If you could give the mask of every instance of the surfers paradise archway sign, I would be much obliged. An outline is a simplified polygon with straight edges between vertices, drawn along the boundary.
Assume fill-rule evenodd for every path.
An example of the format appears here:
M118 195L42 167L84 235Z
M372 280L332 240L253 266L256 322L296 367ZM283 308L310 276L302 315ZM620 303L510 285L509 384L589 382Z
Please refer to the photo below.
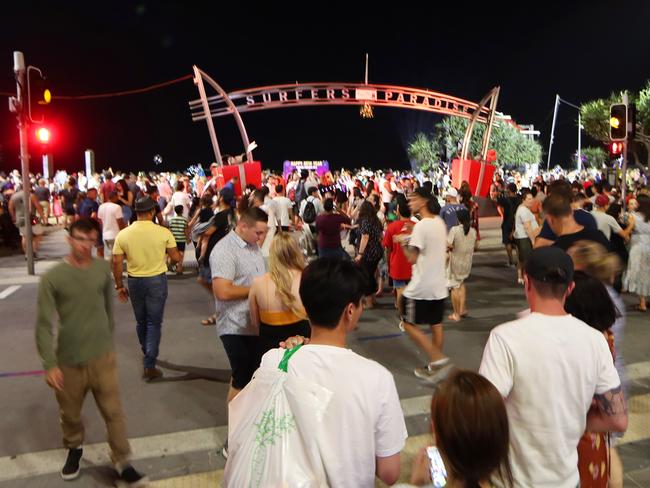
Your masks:
M222 164L221 153L212 118L230 115L234 117L239 129L247 159L252 162L252 149L241 115L243 113L271 109L311 106L383 106L418 110L470 119L463 141L460 161L462 165L466 162L472 133L476 122L487 124L487 129L484 133L481 155L476 155L481 161L485 161L494 120L500 87L495 87L478 103L434 91L400 86L363 83L300 83L268 86L234 91L227 93L209 76L194 65L194 82L198 89L200 98L189 102L193 122L206 120L217 164ZM204 82L206 82L216 91L216 95L207 97Z

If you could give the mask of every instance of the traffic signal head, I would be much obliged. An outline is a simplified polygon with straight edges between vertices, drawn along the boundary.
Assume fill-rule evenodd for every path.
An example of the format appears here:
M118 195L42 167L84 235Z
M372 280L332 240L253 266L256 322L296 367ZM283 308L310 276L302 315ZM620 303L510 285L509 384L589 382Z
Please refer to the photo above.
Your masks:
M36 132L37 139L43 144L46 144L50 142L50 139L51 135L49 129L48 129L44 127L40 127Z
M622 154L624 146L622 142L612 142L609 146L609 151L611 156L614 157L618 157Z
M610 139L613 141L624 141L627 137L627 105L622 103L618 103L610 105Z
M27 88L28 113L30 120L34 123L42 123L45 119L45 107L52 102L52 94L45 77L39 69L29 65L27 72Z

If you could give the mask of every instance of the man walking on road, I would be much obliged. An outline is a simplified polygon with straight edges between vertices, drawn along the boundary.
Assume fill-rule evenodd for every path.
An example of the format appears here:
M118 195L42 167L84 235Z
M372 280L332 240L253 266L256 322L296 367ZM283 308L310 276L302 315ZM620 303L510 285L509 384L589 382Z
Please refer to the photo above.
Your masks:
M26 254L26 224L25 220L28 212L25 204L24 191L20 189L11 196L9 203L8 208L12 221L18 229L21 236L22 249ZM34 258L38 258L36 254L39 250L40 242L43 236L43 229L35 216L37 211L42 221L44 217L43 210L34 194L30 194L30 214L29 216L32 220L32 241Z
M264 259L259 246L264 240L267 230L268 216L262 209L255 207L242 212L235 228L215 245L210 255L210 264L213 292L215 297L217 318L216 323L217 330L229 360L232 372L230 387L227 397L228 404L247 385L260 362L258 343L259 333L251 324L248 299L249 290L254 278L265 273ZM227 445L222 452L227 458Z
M544 486L562 488L573 488L580 485L577 445L586 428L590 432L626 431L627 413L621 383L604 335L566 312L563 304L573 289L573 262L565 252L556 247L542 247L532 251L525 268L525 292L532 313L522 318L500 325L492 330L485 348L479 372L494 384L505 400L510 430L510 457L516 487Z
M36 339L38 351L46 373L46 382L54 389L60 411L64 445L68 450L68 456L61 473L64 480L73 480L79 475L84 433L81 411L86 394L90 389L105 421L112 460L121 480L131 486L142 486L148 481L127 462L130 451L119 393L115 355L112 338L114 327L110 266L102 260L92 258L92 249L98 238L95 222L82 218L71 225L68 240L71 250L62 262L44 274L39 284L37 308ZM56 345L54 344L53 317L57 312L59 317L59 322Z
M109 201L101 204L98 209L97 214L101 227L105 250L107 249L112 259L112 251L115 239L120 230L126 227L126 223L124 221L121 207L116 203L118 200L117 192L114 191L109 193Z
M414 373L417 377L435 383L444 378L451 368L450 360L442 353L443 341L443 330L442 325L445 302L448 293L446 272L447 233L445 223L438 215L440 208L434 196L423 188L418 188L409 197L409 204L412 214L420 214L421 220L414 226L410 236L406 235L400 240L406 258L412 265L412 279L403 291L401 301L399 305L401 318L400 328L427 354L429 362L426 366L414 369ZM432 333L431 339L419 328L423 326L430 328Z
M167 266L165 256L169 255L172 263L179 262L180 257L173 234L166 228L152 222L157 208L156 203L147 196L136 201L135 210L138 220L117 234L113 248L113 274L120 301L125 303L130 296L137 324L136 330L144 357L143 364L144 368L143 377L147 381L161 377L162 373L156 366L161 336L161 329L167 293ZM125 257L127 262L128 288L124 287L122 274Z

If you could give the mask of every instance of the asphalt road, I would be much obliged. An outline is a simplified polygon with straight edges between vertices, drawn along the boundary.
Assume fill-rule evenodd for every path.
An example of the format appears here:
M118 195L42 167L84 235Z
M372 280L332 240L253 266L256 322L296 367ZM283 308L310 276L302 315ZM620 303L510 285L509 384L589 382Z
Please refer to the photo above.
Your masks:
M222 468L223 460L215 451L225 438L227 421L225 401L229 375L228 362L214 327L201 326L200 321L212 312L212 301L206 291L195 283L195 272L189 269L182 278L170 277L160 352L160 366L165 374L163 379L148 384L141 380L141 358L131 305L116 303L116 325L115 338L122 398L130 437L133 441L135 465L157 480ZM38 277L26 276L23 257L0 257L0 412L0 487L54 487L71 485L60 480L58 472L64 460L56 401L52 392L44 383L34 341L35 304ZM469 317L458 324L445 324L445 351L459 367L477 369L490 329L512 317L526 306L522 289L516 285L515 269L505 267L505 252L491 249L498 241L493 222L483 231L485 246L476 256L471 278L467 283ZM425 363L426 359L399 330L391 295L380 298L378 308L363 312L359 328L349 336L349 347L359 353L382 363L393 373L404 408L410 436L418 436L428 431L427 407L433 389L413 376L412 369ZM633 311L634 297L625 297L629 313L623 353L632 374L630 392L635 419L621 449L628 477L626 487L650 486L650 322L647 315ZM111 486L113 482L105 444L105 427L90 395L84 407L86 434L85 470L74 487ZM37 275L66 252L62 231L55 231L46 238L42 253L50 259L36 263Z

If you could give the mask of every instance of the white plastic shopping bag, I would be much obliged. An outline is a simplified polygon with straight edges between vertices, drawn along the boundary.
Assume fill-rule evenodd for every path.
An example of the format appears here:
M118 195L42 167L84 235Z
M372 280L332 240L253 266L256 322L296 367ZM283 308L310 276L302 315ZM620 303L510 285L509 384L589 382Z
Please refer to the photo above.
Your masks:
M317 488L328 487L327 478L315 436L331 397L331 391L319 385L294 378L286 373L288 360L301 346L286 351L277 370L258 369L251 381L229 405L229 419L228 460L225 467L223 486L230 488L295 488Z

